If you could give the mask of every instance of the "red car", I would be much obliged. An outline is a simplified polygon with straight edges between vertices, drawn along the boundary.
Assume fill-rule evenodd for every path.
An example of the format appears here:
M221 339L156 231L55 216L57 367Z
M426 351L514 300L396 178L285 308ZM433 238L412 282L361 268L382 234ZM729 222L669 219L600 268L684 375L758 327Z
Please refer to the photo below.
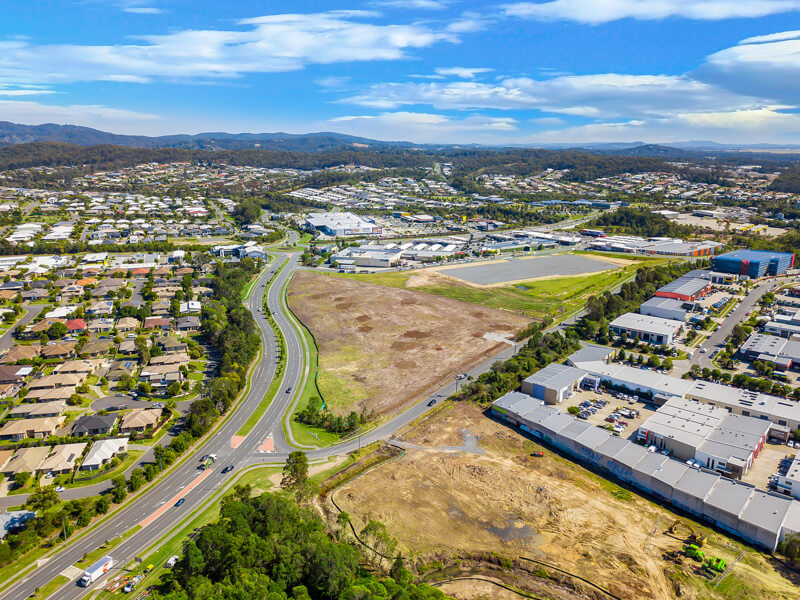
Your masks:
M544 453L542 452L536 451L531 453L531 456L536 457L544 457Z

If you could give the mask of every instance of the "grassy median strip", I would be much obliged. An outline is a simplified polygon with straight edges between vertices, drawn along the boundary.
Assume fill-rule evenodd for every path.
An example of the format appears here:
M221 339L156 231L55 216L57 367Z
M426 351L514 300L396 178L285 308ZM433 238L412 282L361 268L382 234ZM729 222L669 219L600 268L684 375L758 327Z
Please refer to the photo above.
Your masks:
M260 403L237 432L238 436L246 436L255 426L264 414L274 398L279 386L286 362L286 353L285 342L281 331L268 309L266 299L268 295L271 284L284 268L287 263L286 260L282 266L277 270L267 285L265 297L263 298L264 313L279 343L280 349L280 358L272 381Z
M54 593L70 581L65 575L58 575L42 588L36 588L35 593L28 597L30 599L47 599L52 598Z

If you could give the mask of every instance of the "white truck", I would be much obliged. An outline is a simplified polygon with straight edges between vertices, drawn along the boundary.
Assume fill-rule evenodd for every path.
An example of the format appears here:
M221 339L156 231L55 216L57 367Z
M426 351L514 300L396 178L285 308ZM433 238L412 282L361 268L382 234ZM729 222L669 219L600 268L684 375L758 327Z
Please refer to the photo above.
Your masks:
M106 555L87 568L82 577L78 580L78 584L83 587L87 587L93 583L113 568L114 564L112 556Z

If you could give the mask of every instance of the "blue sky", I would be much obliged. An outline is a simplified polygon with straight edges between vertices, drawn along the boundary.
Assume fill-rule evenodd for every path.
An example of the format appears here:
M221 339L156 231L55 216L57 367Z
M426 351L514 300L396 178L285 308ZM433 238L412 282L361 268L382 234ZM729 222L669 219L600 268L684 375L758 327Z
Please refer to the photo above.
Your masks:
M800 0L541 0L497 2L462 0L375 0L364 2L153 0L6 0L0 27L0 120L34 124L49 122L84 125L122 133L161 134L212 131L286 132L337 131L374 138L421 142L526 144L629 141L662 142L710 140L726 143L800 143Z

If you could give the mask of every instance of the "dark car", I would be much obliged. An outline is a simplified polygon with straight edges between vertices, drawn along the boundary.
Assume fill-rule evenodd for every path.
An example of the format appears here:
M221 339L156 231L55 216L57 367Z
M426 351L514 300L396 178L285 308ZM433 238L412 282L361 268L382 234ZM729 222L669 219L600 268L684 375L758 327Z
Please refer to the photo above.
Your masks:
M290 388L289 386L286 390L286 393L290 393L292 389L291 385Z
M233 465L230 465L226 467L221 471L223 474L232 471L234 467Z
M176 507L178 507L185 503L185 498L180 498L175 504Z
M431 399L427 404L428 407L431 407L435 405L436 403L436 399Z

